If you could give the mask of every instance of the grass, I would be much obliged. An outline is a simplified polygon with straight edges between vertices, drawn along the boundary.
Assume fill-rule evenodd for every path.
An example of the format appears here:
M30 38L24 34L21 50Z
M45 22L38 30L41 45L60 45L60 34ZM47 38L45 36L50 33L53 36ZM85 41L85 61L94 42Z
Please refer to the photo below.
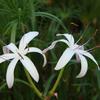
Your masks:
M54 40L56 39L56 34L59 33L64 33L69 32L74 35L75 39L78 40L78 39L82 34L83 36L82 40L81 38L80 44L82 44L86 41L91 37L94 36L91 40L86 46L87 49L96 46L100 44L99 34L100 30L100 15L99 11L100 7L100 0L83 0L85 1L81 0L76 1L72 0L62 0L62 2L59 0L5 0L0 0L0 50L0 54L2 54L2 46L3 46L12 42L18 45L19 41L23 35L25 33L29 31L38 31L40 32L39 36L29 44L38 47L43 50L45 48ZM89 69L87 74L84 78L78 79L75 78L80 69L80 64L74 63L74 65L72 60L71 66L70 64L68 68L66 65L62 79L56 91L58 94L58 100L99 100L100 98L100 73L97 69L96 65L89 61ZM24 71L24 69L20 63L18 63L15 72L15 80L13 88L9 90L6 85L5 79L7 67L9 62L4 62L6 63L0 64L0 99L3 100L40 100L30 87ZM56 46L55 50L50 51L46 55L48 62L48 63L45 68L42 68L42 63L40 55L36 54L32 55L31 58L35 63L39 72L40 76L40 80L38 84L34 83L39 89L41 91L46 95L51 88L52 88L55 80L56 80L58 74L59 73L54 71L55 64L56 64L61 54L65 48L63 44L58 44L61 46ZM95 57L99 64L100 64L100 56L99 48L97 49L96 47L96 49L92 51L92 53ZM54 96L50 99L53 100L57 100ZM96 30L97 30L95 37L94 35Z

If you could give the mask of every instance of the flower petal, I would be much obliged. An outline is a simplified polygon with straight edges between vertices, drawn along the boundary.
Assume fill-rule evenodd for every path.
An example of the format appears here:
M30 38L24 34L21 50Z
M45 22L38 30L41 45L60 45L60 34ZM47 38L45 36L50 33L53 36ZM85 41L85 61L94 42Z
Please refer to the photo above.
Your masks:
M66 38L69 42L71 46L74 45L74 39L72 35L70 34L64 33L66 34L57 34L57 36L61 36L62 35L66 37Z
M46 58L42 51L43 50L38 49L40 48L32 47L28 47L30 48L25 49L26 55L28 53L35 52L39 53L43 56L44 60L43 66L45 66L47 62Z
M15 54L14 54L8 53L10 54L5 54L0 56L0 63L4 62L4 61L12 59L16 57Z
M11 43L5 46L5 48L7 48L13 52L14 53L16 53L18 50L16 46L14 45L16 44Z
M33 32L29 32L25 34L24 35L20 41L19 48L20 50L24 50L28 43L39 34L39 33L35 31Z
M75 77L77 78L81 78L81 77L85 76L86 73L88 69L88 64L86 59L83 55L79 54L79 57L81 61L81 69L80 73Z
M39 80L39 75L36 68L35 67L35 66L32 62L27 56L23 56L23 57L24 58L19 60L21 61L23 65L27 70L35 81L38 82Z
M16 58L12 60L7 69L6 78L7 83L8 87L8 88L12 88L14 81L14 71L16 64L17 63L19 59Z
M59 60L55 68L55 70L58 70L64 67L70 60L74 54L75 52L69 48L67 48L62 55Z
M4 54L9 53L10 53L10 50L5 46L3 46L3 52Z
M98 64L94 57L93 58L92 54L89 53L89 52L81 50L77 50L77 52L89 58L93 61L94 61L94 62L98 67L98 69L100 69Z
M54 48L56 44L56 43L61 42L62 42L68 45L69 47L69 42L68 41L64 39L59 39L61 40L57 40L53 42L52 43L49 47L43 50L43 53L45 53L50 50Z

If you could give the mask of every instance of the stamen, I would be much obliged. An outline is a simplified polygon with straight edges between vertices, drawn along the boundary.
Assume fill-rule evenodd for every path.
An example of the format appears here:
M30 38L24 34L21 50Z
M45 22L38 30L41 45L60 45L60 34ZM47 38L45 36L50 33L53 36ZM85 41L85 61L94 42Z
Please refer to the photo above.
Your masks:
M97 48L100 48L100 45L96 46L90 49L86 50L87 51L91 52L93 50Z
M98 30L96 28L96 30L90 39L82 45L80 47L84 46L85 45L91 41L94 37L96 34ZM80 36L80 38L81 38L81 37Z
M22 54L18 53L21 58L24 59L21 55Z
M89 26L89 23L86 27L86 28L80 37L77 41L76 44L83 38L84 34L87 30Z
M83 34L82 34L75 44L76 44L83 38Z

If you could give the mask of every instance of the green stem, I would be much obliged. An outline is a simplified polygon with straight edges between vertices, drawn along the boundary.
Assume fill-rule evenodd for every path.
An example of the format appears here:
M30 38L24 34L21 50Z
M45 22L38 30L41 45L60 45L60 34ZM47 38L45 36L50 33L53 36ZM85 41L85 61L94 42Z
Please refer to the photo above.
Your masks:
M35 20L35 16L33 12L35 12L35 8L34 5L33 0L29 0L30 9L31 17L32 30L36 29L35 28L35 23L36 25Z
M51 97L53 95L55 91L58 86L63 74L64 70L64 69L64 68L60 70L62 71L60 71L56 81L53 87L50 91L49 94Z
M15 43L16 37L17 24L16 20L12 25L11 34L11 40L9 40L13 43Z
M41 100L43 100L43 95L42 94L35 85L32 80L28 72L25 70L26 75L28 80L31 85L32 88L37 95Z

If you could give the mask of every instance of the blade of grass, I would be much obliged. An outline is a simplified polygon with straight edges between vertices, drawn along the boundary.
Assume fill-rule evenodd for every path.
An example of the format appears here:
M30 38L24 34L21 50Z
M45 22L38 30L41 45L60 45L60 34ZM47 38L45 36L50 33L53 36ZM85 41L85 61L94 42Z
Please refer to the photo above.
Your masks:
M16 23L12 24L11 37L11 42L14 43L15 43L16 35L17 26L17 22L14 22Z
M56 74L54 72L49 78L45 84L44 83L45 88L44 92L44 96L46 96L48 92L51 85L51 83L54 78Z
M64 24L59 18L52 14L45 12L34 12L32 13L36 16L46 17L57 22L63 27L66 32L68 32L68 31L65 25Z

